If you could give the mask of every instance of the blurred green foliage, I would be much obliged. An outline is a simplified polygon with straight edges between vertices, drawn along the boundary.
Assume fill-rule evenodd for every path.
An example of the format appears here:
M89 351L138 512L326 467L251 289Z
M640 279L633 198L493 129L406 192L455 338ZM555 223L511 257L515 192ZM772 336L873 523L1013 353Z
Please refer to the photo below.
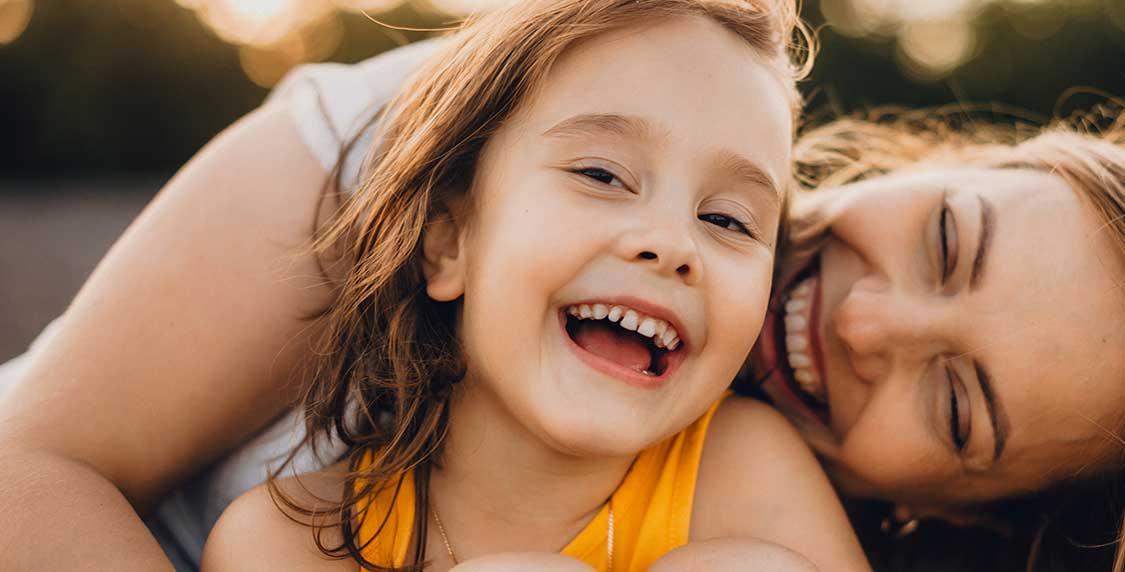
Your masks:
M188 11L169 0L41 0L25 33L13 44L0 47L0 178L30 178L115 173L168 175L222 129L261 102L268 91L249 81L240 67L237 48L216 38ZM1125 34L1100 8L1082 7L1073 0L1018 7L990 5L976 22L979 39L976 57L945 79L922 83L905 76L896 60L894 40L848 37L824 24L817 1L805 2L805 17L819 29L822 48L812 78L802 85L814 108L848 112L868 106L891 104L927 106L957 102L1000 102L1022 108L1040 117L1051 117L1066 89L1077 86L1125 95ZM358 14L343 15L343 40L330 60L352 62L393 47L400 40ZM382 18L400 25L441 26L446 21L407 4ZM1027 35L1028 26L1049 32Z

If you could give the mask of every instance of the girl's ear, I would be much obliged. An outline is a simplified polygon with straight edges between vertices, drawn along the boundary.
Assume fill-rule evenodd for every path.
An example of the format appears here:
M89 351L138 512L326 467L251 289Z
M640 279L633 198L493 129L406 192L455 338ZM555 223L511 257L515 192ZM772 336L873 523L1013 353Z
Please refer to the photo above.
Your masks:
M438 213L427 224L422 235L423 268L428 296L435 301L446 302L456 300L464 294L465 263L462 242L464 227L464 199L455 199L446 202Z

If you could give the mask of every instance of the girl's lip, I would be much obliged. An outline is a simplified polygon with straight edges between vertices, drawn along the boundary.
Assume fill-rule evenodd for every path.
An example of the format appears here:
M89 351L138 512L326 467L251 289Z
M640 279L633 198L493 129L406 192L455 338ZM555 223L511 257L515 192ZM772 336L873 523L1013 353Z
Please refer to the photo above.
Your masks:
M751 372L758 376L763 389L776 388L776 392L768 392L777 399L775 394L780 393L786 401L808 418L828 428L830 419L830 412L828 407L809 398L796 382L793 371L788 362L785 338L786 334L784 323L785 312L784 305L792 288L807 279L812 279L811 303L808 335L814 368L824 386L825 396L824 402L828 404L827 383L824 369L820 335L821 283L818 258L813 258L807 265L792 272L787 276L768 310L763 330L751 354Z
M664 386L678 369L686 354L686 345L682 344L675 351L667 353L667 362L664 371L658 376L648 375L623 366L585 350L574 341L566 330L567 322L567 314L561 308L558 313L561 332L565 342L578 358L592 368L604 374L618 379L635 387L643 389L654 390Z

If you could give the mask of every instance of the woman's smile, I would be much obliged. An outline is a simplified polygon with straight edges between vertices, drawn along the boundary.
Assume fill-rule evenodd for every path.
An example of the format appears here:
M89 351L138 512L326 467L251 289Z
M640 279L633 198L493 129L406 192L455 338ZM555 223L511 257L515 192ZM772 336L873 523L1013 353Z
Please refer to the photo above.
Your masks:
M830 413L822 347L821 306L821 284L818 259L814 258L811 262L782 281L770 304L762 333L751 355L752 369L761 376L761 387L775 402L777 406L825 429L829 427Z

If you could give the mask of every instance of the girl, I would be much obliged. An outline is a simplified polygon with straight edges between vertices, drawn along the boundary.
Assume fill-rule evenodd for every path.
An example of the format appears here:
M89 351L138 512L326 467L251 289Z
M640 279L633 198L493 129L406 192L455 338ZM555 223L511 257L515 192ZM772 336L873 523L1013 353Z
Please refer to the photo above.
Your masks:
M534 0L483 17L458 35L387 109L394 115L369 161L370 172L317 244L322 256L338 256L339 293L328 310L324 361L307 396L308 444L332 437L347 445L337 465L306 478L274 482L243 497L221 518L203 555L204 570L285 569L502 569L669 570L698 565L711 569L802 569L863 570L868 567L816 462L780 417L750 401L720 398L751 346L763 318L789 167L788 147L796 102L785 46L793 20L792 8L719 0ZM714 93L700 102L698 85Z

